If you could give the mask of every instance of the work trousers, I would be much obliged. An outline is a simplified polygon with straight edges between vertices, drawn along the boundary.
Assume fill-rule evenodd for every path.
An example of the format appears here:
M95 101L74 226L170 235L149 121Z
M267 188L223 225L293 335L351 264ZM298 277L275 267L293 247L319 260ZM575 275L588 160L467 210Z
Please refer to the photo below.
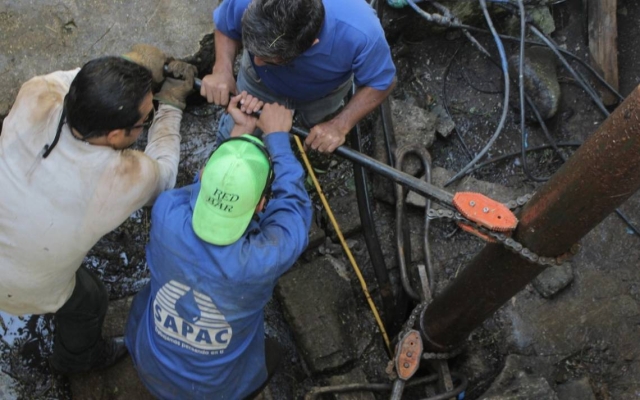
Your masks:
M51 362L56 369L66 372L73 372L87 370L97 362L102 355L102 328L108 305L108 294L104 285L98 277L86 268L80 267L76 273L76 283L72 295L64 305L54 314L56 327L53 351Z
M281 365L282 361L282 353L283 351L280 345L273 339L269 338L265 338L265 360L267 372L268 375L266 380L261 386L246 397L245 396L245 400L251 400L257 397L264 389L268 384L275 372L277 372Z
M295 110L296 116L296 121L301 124L306 128L310 128L319 123L324 121L326 117L331 115L344 105L344 99L350 91L354 80L350 78L326 96L320 99L312 101L301 101L278 95L265 86L261 81L254 68L251 62L249 53L244 49L241 61L240 69L238 74L237 85L238 92L246 91L252 95L267 103L277 102L289 109ZM229 114L225 113L220 120L216 140L216 147L225 139L229 137L235 123Z

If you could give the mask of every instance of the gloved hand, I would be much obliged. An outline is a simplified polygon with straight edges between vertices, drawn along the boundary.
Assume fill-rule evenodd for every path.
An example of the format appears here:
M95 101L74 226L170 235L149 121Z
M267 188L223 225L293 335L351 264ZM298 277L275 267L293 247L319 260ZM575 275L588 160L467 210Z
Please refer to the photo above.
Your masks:
M183 110L186 106L185 99L193 89L194 81L197 71L196 67L185 62L175 60L168 63L168 71L166 71L174 77L167 77L160 90L154 97L157 101L174 106Z
M150 70L152 74L154 83L161 83L164 79L164 73L163 68L165 64L170 59L161 50L153 46L145 44L137 44L132 47L131 51L123 55L124 58L140 65Z

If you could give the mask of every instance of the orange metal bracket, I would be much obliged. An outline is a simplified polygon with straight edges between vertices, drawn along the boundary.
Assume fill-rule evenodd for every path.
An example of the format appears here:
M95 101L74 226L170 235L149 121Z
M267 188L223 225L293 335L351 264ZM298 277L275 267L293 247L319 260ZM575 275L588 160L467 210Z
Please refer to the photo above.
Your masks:
M420 333L416 330L412 330L400 340L396 348L396 354L395 358L396 364L396 369L399 379L406 381L412 377L418 369L423 349L423 345Z
M453 204L461 215L480 226L492 231L501 232L510 232L514 230L518 224L518 220L510 209L503 204L479 193L469 192L459 192L454 195ZM476 229L473 226L459 222L458 225L464 230L490 242L496 241Z

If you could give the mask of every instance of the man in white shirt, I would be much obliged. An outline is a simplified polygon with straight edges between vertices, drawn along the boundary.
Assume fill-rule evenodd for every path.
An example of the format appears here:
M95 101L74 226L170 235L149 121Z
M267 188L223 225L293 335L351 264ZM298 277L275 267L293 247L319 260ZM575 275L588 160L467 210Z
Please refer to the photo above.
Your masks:
M168 57L154 47L141 45L123 57L106 57L93 60L73 71L60 71L33 78L23 85L10 112L4 121L0 140L0 309L14 315L55 313L56 328L53 353L49 363L60 373L73 373L108 366L126 353L122 340L102 339L102 326L108 303L108 295L102 282L91 271L80 267L85 255L102 236L116 228L140 207L152 203L159 193L175 186L180 150L180 125L186 97L193 87L195 67L178 61L169 62L169 69L175 78L167 78L156 98L161 104L154 113L152 84L162 80L162 69ZM149 126L148 143L144 152L128 149Z

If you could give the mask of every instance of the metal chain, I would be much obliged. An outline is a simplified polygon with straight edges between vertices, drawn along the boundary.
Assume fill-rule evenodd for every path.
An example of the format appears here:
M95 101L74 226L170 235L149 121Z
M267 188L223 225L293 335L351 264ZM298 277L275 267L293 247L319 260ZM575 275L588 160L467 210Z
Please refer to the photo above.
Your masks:
M411 313L407 321L403 324L402 329L397 336L398 339L404 338L415 325L417 319L428 305L431 301L424 301L419 303L418 303ZM423 352L422 357L423 359L442 360L450 359L462 353L464 346L462 346L452 350L448 352Z
M419 317L421 313L427 306L431 302L427 301L423 301L418 303L411 313L409 317L402 327L401 331L398 333L397 338L401 339L401 338L405 337L414 326L417 318Z
M560 266L571 256L576 254L578 249L575 245L570 252L557 257L548 257L540 256L535 253L504 233L492 231L469 220L457 212L447 209L437 209L439 210L430 209L428 213L428 218L433 219L449 219L472 226L478 231L502 244L508 249L531 262L545 267L550 266ZM533 194L526 194L504 204L510 209L515 209L524 205L532 198Z
M462 353L465 349L465 346L461 346L449 352L423 352L422 358L426 360L447 360L455 357Z
M530 261L545 266L556 266L562 264L563 256L556 258L538 256L518 242L503 233L491 231L467 219L457 212L449 209L440 209L436 210L432 208L429 210L427 215L429 219L448 219L461 222L475 227L475 229L501 243L510 250L520 255ZM431 301L422 301L416 305L397 336L398 339L404 338L415 325L417 319ZM443 360L452 358L458 355L465 349L461 346L448 352L426 352L421 355L423 359ZM532 197L534 193L530 193L519 197L504 204L511 210L513 210L526 204ZM392 360L389 365L390 373L393 369Z

